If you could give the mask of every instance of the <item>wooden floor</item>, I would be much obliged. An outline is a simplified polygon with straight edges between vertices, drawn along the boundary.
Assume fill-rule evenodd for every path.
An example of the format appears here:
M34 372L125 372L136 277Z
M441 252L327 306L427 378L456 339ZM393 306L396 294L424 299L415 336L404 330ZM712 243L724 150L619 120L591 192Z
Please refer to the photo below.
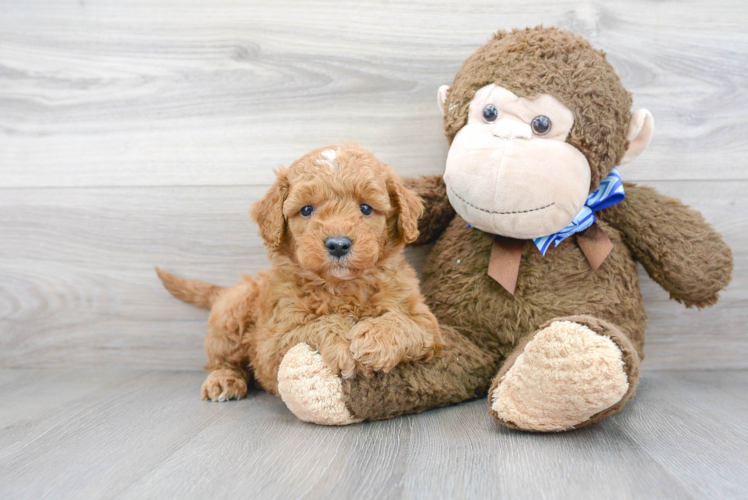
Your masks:
M413 498L647 498L747 498L748 478L748 371L645 372L637 397L621 413L601 423L569 433L546 435L521 433L498 426L487 413L486 401L479 400L418 415L339 428L315 426L298 421L278 398L256 391L240 402L214 403L199 401L198 392L204 373L101 369L69 370L3 370L0 376L0 498L161 498L283 498L358 499Z

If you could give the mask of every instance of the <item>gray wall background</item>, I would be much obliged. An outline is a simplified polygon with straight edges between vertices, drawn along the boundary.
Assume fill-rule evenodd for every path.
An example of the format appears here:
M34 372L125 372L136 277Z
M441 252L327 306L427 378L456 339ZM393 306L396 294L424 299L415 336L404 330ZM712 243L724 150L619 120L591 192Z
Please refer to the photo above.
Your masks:
M354 139L405 175L442 173L447 148L435 95L438 86L450 82L463 60L498 29L545 24L572 29L606 52L639 107L647 107L656 117L656 133L650 148L636 161L620 168L624 179L654 186L702 211L733 247L736 263L734 280L718 305L705 311L686 310L643 275L642 286L650 320L645 365L648 369L748 368L748 283L746 238L748 202L748 5L737 1L525 1L299 2L260 2L173 0L116 1L0 0L0 367L122 366L173 369L199 369L204 361L202 342L207 314L174 300L160 285L152 266L225 285L267 266L264 248L246 212L273 181L273 167L289 163L314 147ZM424 257L423 250L409 254L418 266Z

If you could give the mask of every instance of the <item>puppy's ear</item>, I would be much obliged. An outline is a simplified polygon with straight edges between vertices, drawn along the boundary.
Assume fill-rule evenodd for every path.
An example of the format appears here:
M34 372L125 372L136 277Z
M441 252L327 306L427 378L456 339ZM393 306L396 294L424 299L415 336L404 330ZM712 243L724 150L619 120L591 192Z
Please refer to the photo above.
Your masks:
M398 176L392 173L386 182L389 195L392 204L396 209L398 215L397 228L400 238L407 244L414 242L418 237L419 233L418 226L418 220L422 214L424 209L422 201L418 195L413 191L405 187Z
M277 177L275 182L265 196L260 200L254 203L251 208L250 213L252 220L258 224L260 234L268 248L273 249L277 249L283 241L285 230L285 219L283 213L283 204L287 198L289 185L287 176L289 170L282 168L276 172Z

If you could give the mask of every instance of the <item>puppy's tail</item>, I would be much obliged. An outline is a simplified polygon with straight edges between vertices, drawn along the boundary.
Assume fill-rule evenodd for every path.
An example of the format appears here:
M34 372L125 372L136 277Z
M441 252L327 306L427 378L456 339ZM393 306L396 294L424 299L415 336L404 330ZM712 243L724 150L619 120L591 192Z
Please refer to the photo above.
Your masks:
M222 291L223 287L202 282L194 279L190 280L181 278L156 267L155 269L164 286L172 295L180 300L191 304L199 308L210 310L213 304Z

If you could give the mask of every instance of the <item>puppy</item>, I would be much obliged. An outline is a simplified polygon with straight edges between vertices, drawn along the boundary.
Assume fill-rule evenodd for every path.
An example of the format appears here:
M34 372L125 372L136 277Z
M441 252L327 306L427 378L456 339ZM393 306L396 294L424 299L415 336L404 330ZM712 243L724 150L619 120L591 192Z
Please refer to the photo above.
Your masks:
M425 303L414 270L404 259L403 248L418 237L417 221L424 207L416 194L405 188L392 169L361 147L349 145L317 149L277 172L277 179L264 198L252 205L251 218L257 223L273 266L254 277L244 276L239 284L229 289L180 278L156 268L162 282L173 296L211 311L205 344L210 372L202 387L202 398L218 401L245 397L249 380L253 378L256 386L278 396L278 368L287 350L302 342L317 350L333 372L347 378L392 370L399 363L431 359L440 352L443 344L437 321Z

